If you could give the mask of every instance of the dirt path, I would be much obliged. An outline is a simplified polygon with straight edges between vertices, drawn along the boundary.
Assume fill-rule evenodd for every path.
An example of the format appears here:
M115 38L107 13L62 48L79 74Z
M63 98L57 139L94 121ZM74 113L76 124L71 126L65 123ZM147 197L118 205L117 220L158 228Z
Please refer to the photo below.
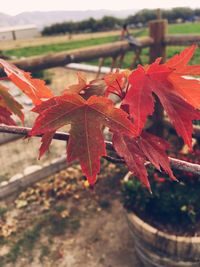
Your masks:
M119 267L123 266L130 267L139 267L141 266L135 255L133 239L130 236L129 230L125 219L124 212L118 200L115 200L110 203L111 207L109 211L102 211L98 212L91 218L83 218L80 229L76 236L70 240L63 241L64 254L62 259L61 259L56 262L52 262L49 266L76 267Z
M84 189L82 185L82 178L79 166L74 166L51 177L34 187L30 188L16 199L13 198L5 202L0 203L1 208L0 221L0 236L2 233L3 226L6 234L13 229L13 233L5 238L0 238L0 266L7 267L55 267L53 266L65 267L143 267L136 256L134 248L134 241L130 234L126 220L124 211L120 202L119 178L123 177L124 170L117 168L112 164L104 161L102 171L99 177L99 181L92 191ZM52 195L52 185L56 193ZM7 211L1 212L5 206Z

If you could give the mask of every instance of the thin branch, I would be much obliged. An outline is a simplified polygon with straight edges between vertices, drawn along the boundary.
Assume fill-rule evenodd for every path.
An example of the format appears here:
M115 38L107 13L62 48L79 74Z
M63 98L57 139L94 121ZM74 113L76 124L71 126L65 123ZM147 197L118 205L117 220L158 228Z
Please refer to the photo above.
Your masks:
M172 168L175 169L184 171L191 172L197 175L200 175L200 165L181 160L174 158L170 158L169 156L170 163Z
M169 157L170 162L172 169L174 169L191 172L195 174L200 175L200 165L191 163L181 160ZM0 125L0 132L5 133L16 134L24 136L28 136L28 134L31 129L32 128L24 127L8 126ZM56 132L53 138L54 139L64 141L68 141L69 137L69 134L67 133L60 132ZM120 158L117 158L109 156L105 156L104 158L111 162L116 163L121 163L121 164L125 163L124 159ZM116 153L113 147L112 142L106 141L105 142L107 151L108 150L113 151ZM145 165L149 165L150 163L151 162L146 162ZM43 135L38 135L38 137L41 137Z
M122 158L117 158L109 156L103 156L103 158L113 163L122 164L126 163L125 162Z
M24 127L8 126L4 126L0 125L0 132L5 133L21 135L25 137L28 137L29 131L32 129L28 127ZM54 135L53 139L63 141L68 141L70 135L69 134L69 133L60 132L56 132ZM106 145L106 149L112 151L114 151L112 144L112 142L106 141L105 140ZM42 135L35 135L38 137L42 137Z
M27 137L28 137L29 131L32 129L28 127L8 126L0 125L0 132L5 133L15 134L20 135ZM63 141L68 141L69 137L69 133L60 132L56 132L53 138L53 139ZM112 142L106 141L105 140L106 145L106 149L113 151L114 150L112 144ZM37 137L41 137L43 135L37 135Z
M196 164L190 163L186 161L181 160L169 157L169 159L172 169L185 171L195 173L193 174L200 175L200 165ZM124 159L116 158L108 156L104 157L104 158L113 163L123 164L125 163ZM148 160L145 164L145 166L151 165L151 164Z

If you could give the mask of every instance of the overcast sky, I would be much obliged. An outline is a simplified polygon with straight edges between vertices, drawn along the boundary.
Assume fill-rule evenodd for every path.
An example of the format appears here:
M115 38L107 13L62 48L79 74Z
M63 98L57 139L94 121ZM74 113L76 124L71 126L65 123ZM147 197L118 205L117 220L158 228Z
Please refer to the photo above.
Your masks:
M200 0L137 0L139 1L133 0L124 0L122 1L118 0L112 1L114 0L102 0L98 1L92 0L47 0L0 0L0 12L1 12L13 15L26 11L38 11L61 10L71 10L106 9L116 10L127 9L132 9L155 8L168 8L180 6L185 6L193 8L200 7Z

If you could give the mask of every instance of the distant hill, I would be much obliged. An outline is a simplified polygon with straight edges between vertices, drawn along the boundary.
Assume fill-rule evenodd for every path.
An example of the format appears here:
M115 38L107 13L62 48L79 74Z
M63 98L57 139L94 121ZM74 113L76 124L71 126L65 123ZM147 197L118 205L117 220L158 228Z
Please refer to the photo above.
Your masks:
M0 12L0 27L3 26L7 26L11 25L9 24L9 20L13 19L12 18L12 16L5 14Z
M32 12L24 12L14 16L12 16L2 13L0 13L0 27L18 25L30 24L34 24L38 26L39 28L43 28L43 27L57 22L72 21L80 21L92 17L96 19L100 19L104 16L114 16L120 18L124 18L137 12L137 10L127 10L117 11L102 9L101 10L97 10L75 11L54 11L42 12L38 11Z

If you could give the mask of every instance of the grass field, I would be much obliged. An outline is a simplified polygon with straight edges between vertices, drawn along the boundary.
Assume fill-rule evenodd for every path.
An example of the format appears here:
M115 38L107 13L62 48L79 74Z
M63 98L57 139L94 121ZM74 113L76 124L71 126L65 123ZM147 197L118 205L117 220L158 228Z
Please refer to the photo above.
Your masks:
M183 23L181 24L169 24L168 27L168 33L171 34L200 34L200 23ZM148 35L148 29L143 29L136 31L134 35L137 37L138 36L143 36Z
M119 40L119 36L109 36L105 37L89 39L75 41L71 41L63 43L52 44L44 45L29 47L25 47L17 49L13 49L5 51L4 50L4 54L8 56L14 56L18 58L23 57L28 57L32 56L45 54L49 53L58 52L76 49L84 47L96 45L113 42Z
M177 33L184 34L189 34L193 33L200 34L200 23L184 23L180 24L173 24L169 25L169 33L172 34L179 34Z
M119 40L119 32L112 32L112 35L108 32L106 37L106 33L103 34L103 37L99 37L100 35L93 34L92 38L81 36L83 37L77 40L74 36L74 40L70 40L66 41L61 37L50 37L44 38L44 42L40 37L40 45L30 46L26 47L26 46L13 49L4 50L5 55L19 58L22 57L26 57L45 54L50 53L58 52L81 48L90 46L97 45L114 42ZM171 34L184 34L200 33L200 23L186 23L182 24L173 24L169 25L168 32ZM167 47L167 53L168 57L170 57L184 49L184 47L173 46L175 47ZM128 52L126 55L123 68L129 67L132 61L133 56L133 52ZM138 37L148 35L148 29L141 29L133 31L133 36ZM148 49L143 49L141 58L143 63L144 64L148 63ZM200 63L200 52L197 50L194 58L192 62L194 64ZM104 65L109 66L111 63L111 59L107 58ZM97 60L91 62L91 64L97 64ZM59 38L61 39L59 43ZM20 46L20 42L18 45Z

